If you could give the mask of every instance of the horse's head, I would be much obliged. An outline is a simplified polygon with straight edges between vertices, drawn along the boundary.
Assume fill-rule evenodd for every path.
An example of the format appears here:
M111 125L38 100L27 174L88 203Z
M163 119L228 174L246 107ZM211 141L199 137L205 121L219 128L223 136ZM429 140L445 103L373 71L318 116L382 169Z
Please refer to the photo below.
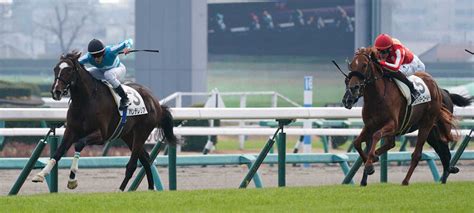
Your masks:
M363 48L358 50L355 54L353 59L348 65L348 69L350 70L349 74L345 80L346 87L346 91L343 98L342 102L346 109L350 109L364 93L365 86L373 82L377 79L373 71L375 68L373 64L377 62L376 55L376 50L372 48Z
M62 96L67 95L70 87L74 84L77 79L78 66L80 66L77 59L81 56L80 52L73 51L72 53L68 53L66 56L62 55L59 61L54 68L54 73L55 79L52 86L51 92L53 100L61 100Z

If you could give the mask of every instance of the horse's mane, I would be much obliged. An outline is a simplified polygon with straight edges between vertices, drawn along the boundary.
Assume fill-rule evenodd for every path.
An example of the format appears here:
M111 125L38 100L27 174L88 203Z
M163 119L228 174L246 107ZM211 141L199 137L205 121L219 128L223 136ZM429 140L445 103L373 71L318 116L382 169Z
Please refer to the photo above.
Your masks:
M372 52L376 54L374 55L379 55L376 53L378 53L377 49L371 46L367 46L369 47L361 47L356 50L355 54L366 54L370 55Z
M82 52L81 51L74 49L76 50L73 50L65 55L62 56L69 59L79 58L82 54Z
M81 57L82 53L81 51L75 49L73 50L65 55L64 55L61 57L67 58L73 61L78 62L78 58ZM81 68L85 69L84 65L83 65L79 63L77 63Z

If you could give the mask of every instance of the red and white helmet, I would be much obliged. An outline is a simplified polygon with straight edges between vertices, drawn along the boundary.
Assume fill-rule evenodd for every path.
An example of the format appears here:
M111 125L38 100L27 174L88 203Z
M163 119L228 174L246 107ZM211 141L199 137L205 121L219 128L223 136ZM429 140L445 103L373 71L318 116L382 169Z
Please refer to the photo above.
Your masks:
M379 34L375 40L375 45L376 49L380 50L384 50L390 48L393 44L392 38L387 34Z

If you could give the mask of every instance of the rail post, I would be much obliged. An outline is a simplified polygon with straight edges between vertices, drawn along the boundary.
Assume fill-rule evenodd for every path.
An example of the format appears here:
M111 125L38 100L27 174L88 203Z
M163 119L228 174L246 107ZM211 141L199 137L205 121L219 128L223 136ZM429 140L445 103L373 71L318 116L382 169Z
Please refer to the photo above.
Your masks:
M58 163L56 163L52 169L49 175L48 184L49 189L51 193L58 192ZM56 137L55 127L53 127L53 136L48 138L48 142L50 145L50 157L53 158L58 146L59 137L57 135Z
M50 134L54 131L52 127L43 139L41 139L33 151L32 154L27 162L25 166L22 170L19 176L14 184L11 189L8 195L14 195L18 194L18 193L28 176L35 165L46 145L47 144L47 140Z
M169 153L168 151L169 168L168 166L169 176L169 190L176 190L177 188L177 182L176 163L176 157L177 159L176 152L176 146L170 145L168 147Z
M244 179L241 183L239 187L240 188L246 188L257 171L259 167L260 166L275 142L275 138L276 138L278 133L283 132L283 128L285 124L286 126L294 120L285 119L281 119L283 120L276 120L279 122L279 126L272 137L270 138L269 139L260 153L255 161L252 165ZM279 160L279 166L280 164L280 158ZM280 172L279 174L279 179L280 177ZM286 141L285 139L282 140ZM286 135L281 135L284 136Z
M387 183L388 179L388 152L384 152L380 157L380 165L381 169L380 178L381 183ZM381 146L383 146L385 142L383 138L381 141Z
M279 134L278 141L278 184L279 187L284 187L286 184L286 133L283 132L283 128L282 126L282 130Z

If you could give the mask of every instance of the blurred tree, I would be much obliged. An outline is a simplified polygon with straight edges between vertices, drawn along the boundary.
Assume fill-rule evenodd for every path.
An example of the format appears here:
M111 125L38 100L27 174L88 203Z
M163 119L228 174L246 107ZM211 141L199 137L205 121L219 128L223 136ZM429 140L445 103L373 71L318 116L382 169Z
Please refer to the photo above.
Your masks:
M87 19L94 16L95 12L94 7L86 8L75 8L75 6L82 6L77 4L77 1L53 1L54 9L51 14L47 15L47 21L34 21L40 28L49 32L53 34L57 38L59 43L60 49L63 53L69 52L74 43L81 33L83 29L86 24Z

